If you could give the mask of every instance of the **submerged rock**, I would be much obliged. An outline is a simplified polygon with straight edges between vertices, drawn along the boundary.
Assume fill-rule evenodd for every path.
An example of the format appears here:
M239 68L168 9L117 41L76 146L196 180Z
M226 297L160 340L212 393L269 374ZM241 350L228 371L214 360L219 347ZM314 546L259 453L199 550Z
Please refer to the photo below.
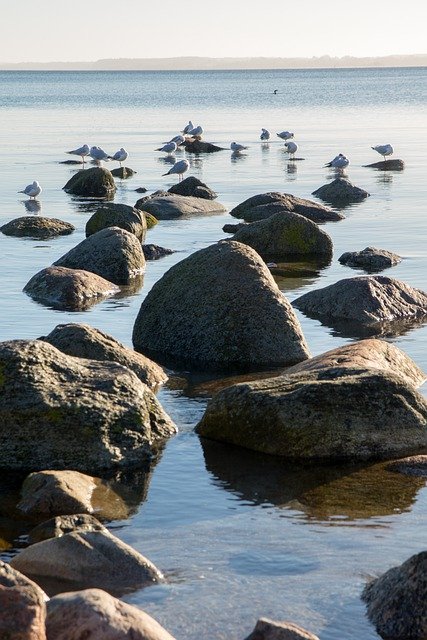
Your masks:
M279 622L273 621L267 618L260 618L257 622L253 632L245 640L319 640L318 637L307 631L301 627L291 622Z
M88 169L84 169L79 171L73 175L63 188L68 193L79 196L112 199L116 191L116 187L113 176L108 169L101 167L93 167Z
M189 176L182 181L174 185L168 189L169 193L185 196L192 196L210 200L217 198L217 194L208 186L197 178L193 176Z
M31 216L24 216L13 220L0 227L0 231L5 235L19 237L30 237L40 239L48 239L58 236L71 234L76 229L73 225L67 222L55 218L51 218Z
M119 167L112 170L111 171L112 176L122 179L126 179L136 174L137 172L132 169L128 167Z
M167 195L158 195L154 194L151 196L142 198L135 203L135 208L151 214L158 220L169 219L173 219L186 216L213 214L226 211L226 209L221 203L211 200L204 199L199 197L185 196L167 193Z
M268 192L253 196L238 205L230 211L231 215L237 218L243 218L245 221L250 222L266 218L279 212L276 205L280 205L282 211L288 211L296 213L305 217L317 223L340 220L344 218L344 215L320 204L310 200L299 198L290 194L275 192ZM271 207L260 210L257 208L265 205L269 205Z
M124 229L133 234L142 242L144 241L147 228L147 224L145 218L144 213L128 205L111 203L104 203L91 217L87 222L85 231L87 237L105 228L112 227L116 227Z
M312 195L332 204L345 204L355 202L359 202L367 198L370 194L366 191L354 185L349 179L342 177L338 177L330 183L324 185L313 192Z
M367 271L380 271L400 263L402 259L398 255L383 249L378 249L374 247L366 247L363 251L346 252L341 255L339 259L340 263L351 267L362 268Z
M166 256L174 253L174 251L157 245L151 244L146 244L141 246L144 254L144 256L147 261L156 260Z

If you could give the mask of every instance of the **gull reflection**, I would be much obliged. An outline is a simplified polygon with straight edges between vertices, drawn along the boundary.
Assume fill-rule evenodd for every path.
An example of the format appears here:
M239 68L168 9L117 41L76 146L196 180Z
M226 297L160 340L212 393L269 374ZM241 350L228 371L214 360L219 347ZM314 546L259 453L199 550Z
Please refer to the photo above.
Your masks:
M21 201L27 212L33 214L40 214L42 209L42 205L40 201L34 199L32 200L25 200Z

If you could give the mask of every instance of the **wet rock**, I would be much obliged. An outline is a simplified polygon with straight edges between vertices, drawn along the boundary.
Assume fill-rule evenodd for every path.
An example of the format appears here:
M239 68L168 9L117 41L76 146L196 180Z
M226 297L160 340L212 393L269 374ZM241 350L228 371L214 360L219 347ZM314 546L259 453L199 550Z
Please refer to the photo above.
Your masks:
M147 225L147 229L150 229L155 226L158 222L157 218L151 214L147 212L143 212L146 220Z
M133 372L118 363L76 358L66 355L48 343L38 340L34 341L16 340L0 343L1 394L0 399L0 468L26 470L71 469L94 472L104 469L139 465L151 457L152 453L167 437L175 432L175 427L147 386L141 382Z
M128 205L111 203L104 203L91 217L87 222L85 231L87 237L105 228L112 227L117 227L125 230L133 234L142 242L144 241L147 228L147 224L143 212Z
M427 612L426 589L427 561L427 551L423 552L413 556L401 565L392 568L366 586L362 594L362 599L367 603L367 616L380 635L388 640L424 640L427 636Z
M378 249L374 247L366 247L363 251L346 252L341 255L339 259L340 263L351 267L362 268L367 271L379 271L393 266L401 262L401 257L393 253L383 249Z
M202 141L197 139L193 140L191 139L187 139L183 146L187 152L198 154L201 153L211 153L223 150L226 150L223 148L218 146L211 143Z
M260 618L257 622L253 632L245 640L318 640L318 637L312 634L301 627L291 622L278 622L265 618Z
M24 216L13 220L0 227L0 231L5 235L19 237L30 237L40 239L48 239L58 236L71 234L76 229L73 225L67 222L53 218L30 216Z
M427 455L418 455L416 456L412 456L396 460L387 465L388 470L410 476L423 477L427 477Z
M218 202L197 197L176 195L168 193L167 195L159 195L153 194L153 196L143 198L137 201L134 207L152 215L158 220L179 218L185 216L213 214L226 211L226 209L222 204Z
M263 205L280 205L282 211L289 211L303 216L317 223L340 220L344 218L342 214L313 201L304 199L288 194L277 192L267 192L249 198L230 211L231 215L237 218L243 218L245 221L250 222L266 218L278 212L278 207L271 208L255 211L252 210Z
M217 194L204 183L194 176L190 176L172 186L167 192L184 196L191 196L211 200L217 198Z
M74 195L88 197L112 199L116 191L116 187L113 176L108 169L101 167L92 167L94 168L84 169L73 175L63 188L66 192Z
M235 224L225 224L222 229L224 233L229 233L233 234L240 230L241 229L247 226L246 223L239 223Z
M114 284L94 273L80 269L73 269L52 266L44 269L33 276L22 290L37 301L55 308L65 310L84 310L89 308L106 297L119 292L119 288Z
M145 244L147 245L142 245L142 249L144 254L145 259L148 261L152 260L156 260L168 255L171 255L174 251L157 245L151 244Z
M84 240L55 262L54 266L61 266L73 269L83 269L97 274L118 285L128 284L132 279L143 272L145 267L145 261L140 243L134 235L123 229L115 227L110 227L95 233Z
M118 362L134 372L142 382L146 384L150 389L155 389L167 380L167 376L161 367L146 357L126 347L111 336L87 324L79 324L70 323L57 325L47 336L40 338L49 343L67 355L94 360Z
M389 159L389 160L377 162L370 164L364 166L368 168L373 168L385 171L389 170L400 171L404 169L405 165L403 160L399 159Z
M147 188L143 187L138 187L140 188L135 189L135 192L140 193L145 193L147 192Z
M288 302L278 288L266 265L254 250L237 242L224 241L196 252L172 267L154 286L142 304L133 329L133 344L139 352L155 354L160 361L177 361L191 367L205 370L254 369L278 365L289 365L308 358L308 350L299 323Z
M0 639L5 640L46 640L45 625L47 596L38 585L7 564L0 561Z
M352 182L346 178L342 177L338 177L330 183L324 185L313 192L312 195L332 204L344 204L362 201L367 198L370 194L366 191L352 184Z
M140 609L117 599L99 589L88 589L83 591L61 594L56 596L49 601L46 625L48 637L53 640L81 640L84 636L93 640L174 640L172 636L156 621Z
M305 257L323 257L330 260L333 253L333 245L330 236L319 228L315 223L298 214L287 212L282 212L274 215L264 220L247 225L236 233L233 240L250 246L265 259L285 259Z
M128 167L119 167L112 170L111 171L112 176L115 177L122 179L126 179L136 174L137 172L132 169Z
M67 515L57 516L39 524L30 531L28 535L28 543L33 544L52 538L59 537L65 534L75 531L81 531L85 532L98 531L106 532L107 530L95 517L89 514L75 514Z

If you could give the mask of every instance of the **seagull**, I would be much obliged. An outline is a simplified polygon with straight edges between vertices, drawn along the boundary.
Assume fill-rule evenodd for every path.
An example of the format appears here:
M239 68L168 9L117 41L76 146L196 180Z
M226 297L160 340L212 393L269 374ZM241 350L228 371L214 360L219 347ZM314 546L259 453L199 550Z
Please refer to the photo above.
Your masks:
M112 157L111 155L111 159L119 162L121 168L121 163L125 161L128 157L128 153L127 152L124 148L120 148Z
M110 157L101 147L96 146L92 146L90 149L89 154L93 159L98 161L107 160L111 159L111 155Z
M181 181L184 173L189 169L190 163L186 160L185 159L179 161L175 163L167 173L162 175L164 176L172 174L178 174L179 176L179 181Z
M187 134L191 133L190 132L194 127L194 126L191 120L190 120L186 126L184 127L183 132L184 135Z
M325 163L325 167L330 167L341 170L345 169L350 163L349 159L344 155L340 153L333 160L326 164Z
M298 145L296 143L292 142L286 142L284 146L286 147L286 152L290 154L291 158L294 159L295 154L298 149Z
M177 148L177 143L173 141L166 143L163 147L156 149L157 151L164 152L170 154L175 152Z
M83 146L74 150L69 151L65 152L68 154L80 156L84 165L85 161L85 156L88 156L90 150L88 145L84 144Z
M283 140L285 140L285 141L289 139L294 138L294 133L287 131L283 131L279 133L276 133L277 136Z
M185 141L185 137L182 135L176 135L168 142L171 143L176 143L177 147L184 143Z
M386 144L384 145L379 145L372 147L371 148L376 151L381 155L382 155L385 161L387 160L386 156L388 156L392 155L394 151L392 145L390 144Z
M260 138L260 140L264 141L268 141L270 139L271 135L270 131L264 128L262 128Z
M248 149L248 147L235 142L232 142L230 146L230 148L234 153L238 153L244 150Z
M42 189L38 181L33 181L33 183L26 186L24 190L19 191L18 193L23 193L31 198L36 198L42 191Z
M203 133L203 129L200 125L192 129L188 132L189 135L194 136L201 136Z

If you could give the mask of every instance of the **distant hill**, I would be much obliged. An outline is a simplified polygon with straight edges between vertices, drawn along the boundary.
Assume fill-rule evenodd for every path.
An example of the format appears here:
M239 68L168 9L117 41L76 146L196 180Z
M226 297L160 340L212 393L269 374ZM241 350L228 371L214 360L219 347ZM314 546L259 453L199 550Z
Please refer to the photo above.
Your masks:
M334 57L326 56L307 58L272 58L262 57L222 58L193 57L135 59L122 58L118 59L103 59L92 62L58 62L40 63L36 62L6 63L0 63L0 70L83 70L87 71L108 70L118 71L135 70L215 70L260 69L293 69L316 68L356 68L379 67L427 67L427 54L415 54L413 55L393 55L381 57Z

